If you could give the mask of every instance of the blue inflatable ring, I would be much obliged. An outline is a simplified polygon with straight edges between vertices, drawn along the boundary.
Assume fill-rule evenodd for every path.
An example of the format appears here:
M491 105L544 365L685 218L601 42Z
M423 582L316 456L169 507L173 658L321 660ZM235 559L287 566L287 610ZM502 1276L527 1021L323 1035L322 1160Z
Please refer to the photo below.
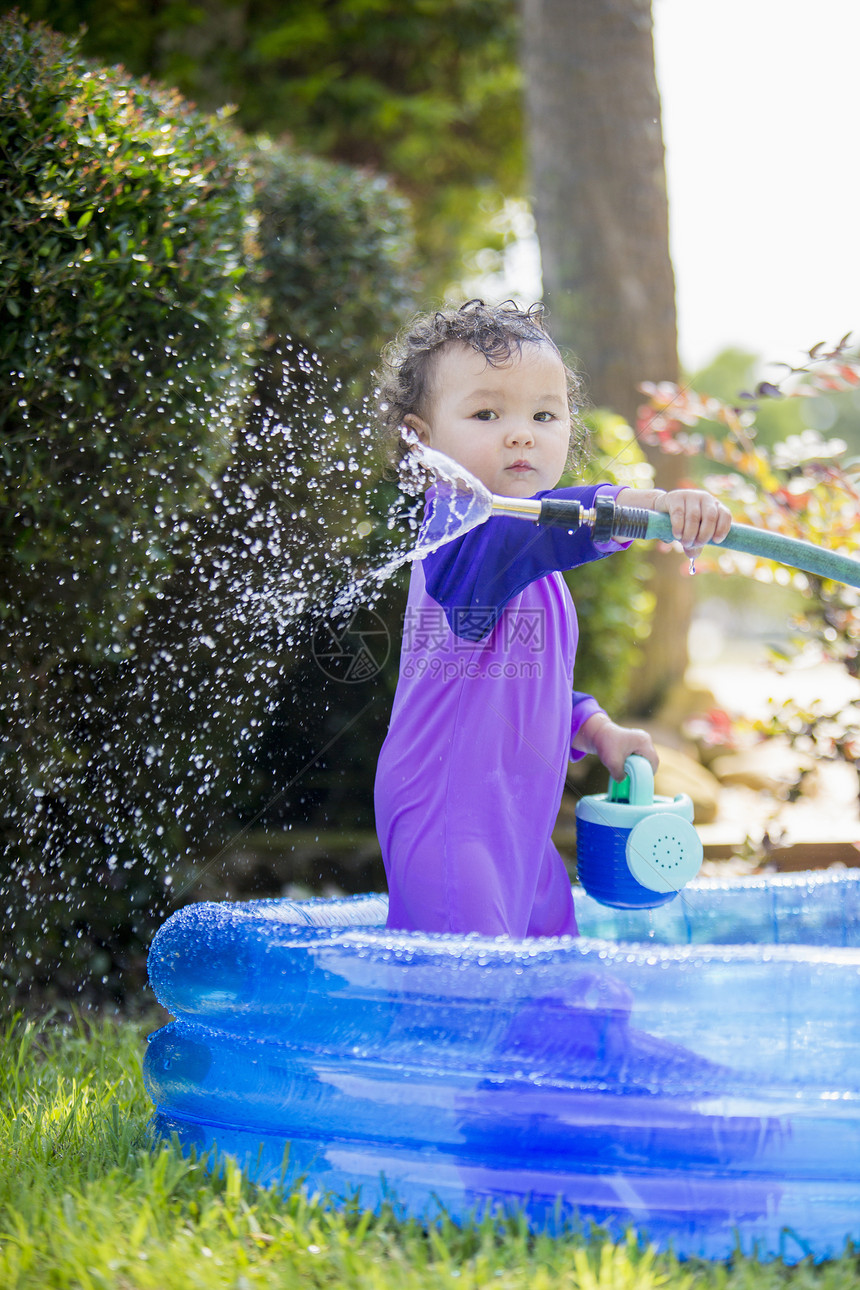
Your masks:
M197 1148L232 1155L263 1185L280 1181L376 1207L386 1199L428 1222L443 1208L457 1219L487 1208L524 1208L534 1227L595 1220L619 1235L628 1228L682 1256L727 1257L738 1248L761 1257L835 1257L860 1238L860 873L847 871L715 884L693 883L670 905L651 911L614 912L577 893L582 937L522 941L388 932L384 896L298 903L281 900L187 906L163 925L152 945L148 969L156 996L177 1019L151 1036L144 1073L160 1131Z

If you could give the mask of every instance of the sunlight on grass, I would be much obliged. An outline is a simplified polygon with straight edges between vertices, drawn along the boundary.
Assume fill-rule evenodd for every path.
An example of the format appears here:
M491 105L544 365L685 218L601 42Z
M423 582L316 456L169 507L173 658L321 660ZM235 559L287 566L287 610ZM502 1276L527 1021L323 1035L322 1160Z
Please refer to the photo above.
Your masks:
M853 1289L860 1278L860 1260L856 1255L816 1267L806 1263L792 1268L740 1259L730 1266L677 1260L639 1247L634 1239L615 1245L600 1235L534 1236L516 1216L500 1224L487 1219L462 1228L446 1220L427 1230L388 1211L376 1217L354 1205L331 1212L318 1199L257 1189L230 1165L217 1177L207 1172L206 1161L183 1156L175 1145L152 1144L147 1127L151 1109L139 1074L145 1031L136 1024L79 1017L75 1022L12 1020L0 1034L0 1284L7 1290L81 1286L84 1290L184 1290L195 1287L307 1286L386 1290L641 1290L714 1288L718 1290Z

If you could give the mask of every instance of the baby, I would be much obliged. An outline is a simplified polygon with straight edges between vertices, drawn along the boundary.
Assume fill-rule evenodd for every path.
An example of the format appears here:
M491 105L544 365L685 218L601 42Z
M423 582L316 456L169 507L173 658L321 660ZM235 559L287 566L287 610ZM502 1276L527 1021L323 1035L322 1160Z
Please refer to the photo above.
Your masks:
M572 690L578 631L574 606L560 571L606 557L629 543L595 544L587 529L541 528L513 518L496 517L413 564L398 682L388 733L380 753L375 786L376 823L389 885L389 928L525 937L577 933L570 881L552 838L569 760L594 752L616 779L622 779L626 756L641 753L656 769L657 755L647 731L616 725L591 696ZM565 468L571 447L576 381L544 327L541 310L471 303L417 319L391 356L381 391L382 418L390 434L408 451L401 428L463 465L493 493L513 497L542 497L555 488ZM715 498L700 490L643 490L600 484L554 491L590 507L598 494L615 497L619 504L669 513L674 536L692 558L704 544L727 536L731 515Z

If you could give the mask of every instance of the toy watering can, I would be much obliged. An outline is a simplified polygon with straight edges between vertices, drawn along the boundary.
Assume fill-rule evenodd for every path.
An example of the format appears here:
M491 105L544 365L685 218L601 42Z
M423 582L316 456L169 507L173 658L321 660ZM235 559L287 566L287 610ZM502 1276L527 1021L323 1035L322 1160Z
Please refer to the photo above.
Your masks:
M671 798L654 796L653 770L643 756L631 755L625 762L626 778L620 782L610 779L609 792L585 797L576 805L578 879L588 894L604 905L622 909L653 908L669 902L699 871L703 856L703 846L693 826L693 802L686 793Z

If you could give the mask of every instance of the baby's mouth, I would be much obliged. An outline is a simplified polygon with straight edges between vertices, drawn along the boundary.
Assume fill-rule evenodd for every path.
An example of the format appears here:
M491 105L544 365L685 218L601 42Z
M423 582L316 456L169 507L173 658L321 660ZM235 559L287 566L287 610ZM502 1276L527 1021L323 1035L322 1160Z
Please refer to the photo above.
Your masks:
M530 463L524 460L520 460L513 463L505 469L512 472L528 472L533 470L534 468Z

